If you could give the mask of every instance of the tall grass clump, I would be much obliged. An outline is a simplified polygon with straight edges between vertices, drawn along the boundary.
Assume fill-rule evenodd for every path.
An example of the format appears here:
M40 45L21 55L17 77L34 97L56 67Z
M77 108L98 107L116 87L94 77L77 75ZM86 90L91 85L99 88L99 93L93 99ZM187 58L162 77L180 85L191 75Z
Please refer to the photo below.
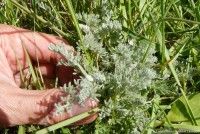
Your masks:
M99 0L93 1L81 0L61 0L59 1L47 0L18 1L14 0L5 0L0 3L0 22L28 28L34 30L57 34L65 38L70 41L77 51L76 55L69 51L65 50L63 44L50 44L49 49L63 55L68 61L61 60L59 64L74 67L75 73L79 75L80 79L76 80L72 83L66 83L65 86L60 88L70 94L67 98L62 98L65 103L55 105L57 109L56 114L62 113L65 109L70 110L72 102L76 101L81 105L89 97L99 102L99 107L92 112L98 112L99 116L93 123L84 126L64 128L63 125L69 125L74 122L90 115L89 113L84 113L78 116L46 128L38 130L43 127L31 126L24 126L27 132L47 133L49 129L53 133L94 133L98 134L121 133L129 134L132 133L157 133L196 132L200 132L199 122L200 110L198 102L199 92L199 64L200 36L199 32L200 18L200 2L192 0L162 0L158 1L154 0ZM5 129L4 132L13 130Z

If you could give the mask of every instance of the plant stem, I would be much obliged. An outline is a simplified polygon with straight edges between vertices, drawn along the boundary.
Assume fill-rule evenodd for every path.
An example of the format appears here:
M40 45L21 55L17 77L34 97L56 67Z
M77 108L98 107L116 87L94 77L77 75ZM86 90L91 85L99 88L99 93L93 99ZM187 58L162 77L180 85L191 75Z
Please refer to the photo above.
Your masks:
M161 18L162 16L161 20L162 18L161 23L161 32L162 36L161 49L160 48L162 55L162 63L164 63L165 57L165 23L164 18L165 4L165 0L161 0Z
M180 18L167 17L166 19L165 17L165 20L169 20L178 21L182 21L183 22L196 24L200 25L200 22L198 21L194 21Z
M79 26L79 23L75 15L75 12L73 7L72 4L71 0L65 0L65 1L67 4L68 9L71 16L72 22L73 22L79 37L80 41L80 47L83 51L87 59L89 66L90 64L92 68L93 62L93 61L90 55L87 51L87 50L84 45L83 42L83 35L81 30Z
M71 124L83 119L90 116L91 115L99 111L99 108L95 108L91 110L80 114L64 121L58 123L48 127L40 130L35 133L36 134L45 134L58 129Z
M75 15L75 12L72 5L71 0L65 0L66 3L70 14L72 18L72 22L73 22L76 29L81 43L82 43L83 39L83 36L80 28L79 25L78 21Z

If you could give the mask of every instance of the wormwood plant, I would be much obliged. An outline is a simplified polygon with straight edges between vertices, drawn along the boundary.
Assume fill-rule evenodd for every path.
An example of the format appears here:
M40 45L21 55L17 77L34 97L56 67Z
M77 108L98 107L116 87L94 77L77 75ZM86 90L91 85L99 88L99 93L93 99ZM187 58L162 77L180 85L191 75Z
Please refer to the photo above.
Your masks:
M148 88L156 77L156 72L153 67L158 59L154 56L155 52L154 45L144 40L139 40L136 38L130 38L122 29L122 23L119 16L114 18L114 13L105 8L107 8L112 5L107 5L101 10L105 10L106 14L100 17L100 14L91 14L83 13L77 14L77 16L81 22L80 27L84 32L83 41L78 43L78 51L76 55L71 52L66 50L63 44L52 45L48 48L64 56L68 60L62 60L59 64L74 67L76 73L80 74L80 79L74 81L74 85L70 83L61 88L70 94L67 98L61 98L67 103L63 104L56 104L57 109L57 113L63 112L65 109L70 110L70 105L73 101L77 101L81 104L89 97L100 101L100 112L95 127L95 133L139 133L143 131L145 126L150 121L148 109L151 105L151 100L147 96L150 90ZM83 53L83 49L89 53L90 59Z

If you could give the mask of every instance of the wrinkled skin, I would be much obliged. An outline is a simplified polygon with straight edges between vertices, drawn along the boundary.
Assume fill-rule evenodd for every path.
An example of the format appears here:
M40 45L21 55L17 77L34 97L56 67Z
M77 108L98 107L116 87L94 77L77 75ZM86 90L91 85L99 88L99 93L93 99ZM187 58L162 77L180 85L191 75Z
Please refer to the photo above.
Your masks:
M42 33L34 32L27 30L11 26L0 24L0 126L12 126L26 124L32 124L49 125L63 120L71 117L80 113L88 110L96 106L96 102L90 99L87 100L84 107L76 103L74 103L71 111L67 111L61 115L57 115L53 114L55 110L54 103L60 101L60 97L68 95L57 89L39 90L28 90L19 88L21 84L20 75L20 67L23 72L26 75L29 65L28 67L27 57L24 49L26 49L30 57L33 62L39 60L39 67L44 77L49 78L53 78L57 74L61 82L64 82L73 79L72 69L68 68L60 68L56 67L56 64L61 57L61 56L49 50L48 47L50 43L58 43L65 42L67 49L72 50L74 49L65 41L59 37ZM83 124L91 122L95 119L97 115L96 114L86 119L77 123L79 124Z

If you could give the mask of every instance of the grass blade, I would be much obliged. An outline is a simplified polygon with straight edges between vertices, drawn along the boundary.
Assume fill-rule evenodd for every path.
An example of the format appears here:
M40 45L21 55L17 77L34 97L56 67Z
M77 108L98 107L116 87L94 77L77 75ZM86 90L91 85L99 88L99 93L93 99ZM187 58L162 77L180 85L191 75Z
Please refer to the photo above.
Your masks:
M78 21L75 15L75 12L72 5L71 0L65 0L65 1L67 4L68 9L72 19L72 23L73 22L78 34L79 38L82 43L83 40L83 36L80 28L79 25Z
M33 12L31 11L27 8L21 5L16 1L15 0L11 0L9 1L13 3L12 4L19 8L19 9L32 16L33 17L34 17L38 20L45 24L46 25L47 25L56 32L61 35L68 38L72 38L72 35L69 34L64 32L63 31L59 29L51 23L48 21L37 15Z
M91 115L99 111L99 108L95 108L91 110L78 115L64 121L60 122L56 124L40 130L35 133L36 134L45 134L58 129L71 124L83 119L90 116Z
M180 129L180 132L191 133L199 133L200 131L200 126L184 125L180 124L172 124L172 125L176 130L177 128L179 132Z
M194 117L194 115L191 108L189 104L189 102L185 93L183 89L177 74L172 63L173 62L169 62L168 65L177 83L180 88L182 94L186 103L186 107L187 106L189 111L188 112L190 116L192 124L197 125L197 123ZM170 60L170 59L167 48L165 46L165 57L167 61L171 61Z

